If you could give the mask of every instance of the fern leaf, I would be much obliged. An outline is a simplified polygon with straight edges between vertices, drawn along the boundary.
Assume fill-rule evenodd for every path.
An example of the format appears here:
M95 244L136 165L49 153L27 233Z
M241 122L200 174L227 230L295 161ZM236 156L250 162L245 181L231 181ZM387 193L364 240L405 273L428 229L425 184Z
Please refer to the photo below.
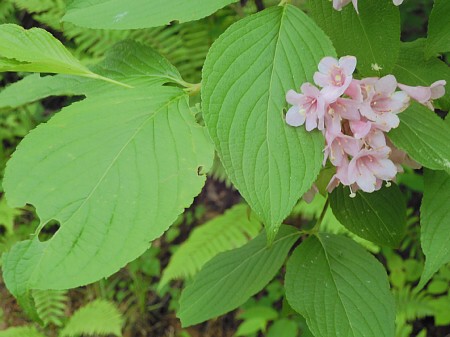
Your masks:
M46 336L40 333L35 327L29 326L23 326L19 327L15 327L2 331L0 331L0 337L46 337Z
M404 287L404 288L394 291L394 295L396 303L397 309L397 321L414 321L422 318L428 316L432 316L434 313L434 309L432 303L432 299L424 291L420 292L408 286Z
M113 303L103 300L96 300L81 308L77 311L74 314L69 320L67 324L61 332L59 337L68 337L84 335L109 335L122 336L121 332L124 320L122 315Z
M45 326L52 324L59 327L63 325L63 323L65 316L66 305L68 299L66 290L33 290L33 296L38 314Z
M243 245L256 236L261 231L261 223L250 213L247 205L240 204L235 206L220 216L195 229L187 240L179 248L172 257L166 269L164 270L162 278L158 287L160 289L171 280L179 278L186 279L193 277L201 268L206 262L221 252L237 248Z

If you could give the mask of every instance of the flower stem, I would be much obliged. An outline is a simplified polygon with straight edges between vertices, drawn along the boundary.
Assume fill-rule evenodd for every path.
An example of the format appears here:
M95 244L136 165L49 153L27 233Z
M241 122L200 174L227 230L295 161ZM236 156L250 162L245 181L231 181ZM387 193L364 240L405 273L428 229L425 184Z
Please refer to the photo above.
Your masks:
M309 234L314 234L319 232L320 225L321 225L323 221L329 206L329 199L327 198L324 205L320 215L316 223L313 228L307 231L304 232L307 232Z

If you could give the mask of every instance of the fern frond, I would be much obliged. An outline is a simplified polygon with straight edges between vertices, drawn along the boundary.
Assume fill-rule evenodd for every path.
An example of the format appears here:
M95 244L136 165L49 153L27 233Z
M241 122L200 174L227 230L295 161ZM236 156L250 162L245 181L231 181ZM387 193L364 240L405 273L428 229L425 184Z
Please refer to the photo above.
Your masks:
M432 316L434 313L432 302L433 299L424 292L420 292L408 286L404 287L404 288L394 291L394 295L396 303L397 311L397 320L404 321L413 321L428 316Z
M10 0L2 0L4 1L0 1L0 24L13 22L15 21L13 17L15 12L15 8L13 4Z
M212 166L209 172L209 175L214 179L220 182L222 182L229 188L234 188L226 172L226 171L217 155L216 155Z
M68 299L66 290L34 290L32 294L35 302L36 309L38 314L45 326L52 324L59 327L63 325L63 323L65 316L65 312Z
M260 231L262 226L255 216L250 213L247 205L240 204L235 206L223 214L194 229L190 236L178 249L174 254L164 272L158 288L160 289L172 279L187 279L193 277L201 268L205 263L221 252L237 248L243 245L256 236Z
M0 331L0 337L46 337L46 336L40 333L35 327L29 326L23 326L19 327L15 327L2 331Z
M121 332L124 321L123 316L113 303L103 300L95 300L75 312L59 335L62 337L68 337L84 335L100 335L102 336L109 335L122 336Z

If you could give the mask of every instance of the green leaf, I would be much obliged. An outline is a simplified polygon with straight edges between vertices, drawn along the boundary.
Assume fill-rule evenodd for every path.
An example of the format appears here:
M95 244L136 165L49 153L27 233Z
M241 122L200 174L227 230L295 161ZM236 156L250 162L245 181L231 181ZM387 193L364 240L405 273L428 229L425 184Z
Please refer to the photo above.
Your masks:
M424 170L425 188L421 208L421 242L423 251L426 257L424 270L418 287L423 287L440 268L445 264L450 262L450 214L449 210L450 194L450 175L442 171L438 171Z
M288 89L297 89L306 81L311 81L320 59L326 55L336 55L330 42L323 32L298 8L288 5L273 7L239 21L228 29L212 46L204 66L202 97L205 121L225 169L231 180L267 228L269 240L273 239L280 224L288 215L300 197L309 189L316 178L322 165L323 136L318 132L308 132L303 128L292 128L285 123L283 110L287 108L285 96Z
M262 233L247 244L237 249L222 253L210 260L195 277L193 282L186 287L182 293L180 300L180 308L177 314L181 320L183 326L193 325L226 313L240 306L249 298L262 289L275 275L283 264L287 254L299 236L299 232L295 228L287 226L281 226L278 234L271 246L268 245L266 235Z
M450 2L447 0L435 0L434 3L433 9L429 18L428 29L428 35L426 49L426 53L428 57L432 57L439 53L446 52L450 51Z
M445 80L450 84L450 69L446 63L437 58L432 58L428 60L425 60L424 55L425 43L427 42L423 39L419 39L415 41L401 44L400 53L398 60L394 67L393 72L399 82L411 86L429 86L434 82L440 80ZM442 102L447 110L450 106L450 93L448 89L444 97L438 100L438 102Z
M298 329L297 325L294 321L286 319L282 319L275 321L273 325L269 328L267 335L267 337L297 337L298 335Z
M248 205L240 204L232 208L222 215L214 218L203 225L194 229L194 230L187 240L182 244L172 256L170 261L163 274L160 283L158 287L161 288L171 280L177 278L188 279L193 277L203 266L208 261L218 254L222 252L240 247L256 236L260 232L261 226L260 222L249 211Z
M107 53L104 60L92 68L98 74L136 87L168 83L182 83L181 75L175 67L166 59L151 48L133 41L123 41L113 46ZM13 108L28 103L50 96L66 96L81 95L94 96L110 90L116 90L115 85L102 81L69 75L42 76L34 74L10 85L0 92L0 108L9 107Z
M336 218L349 230L361 237L380 245L385 245L393 247L397 246L403 238L406 228L406 203L400 189L394 184L389 187L382 187L380 190L373 193L357 192L355 197L351 199L349 190L341 186L335 189L330 195L330 205Z
M26 30L20 26L12 24L4 24L0 26L0 72L9 71L39 72L48 73L56 73L69 74L112 81L94 73L84 66L74 57L67 50L60 41L54 38L51 34L44 30L39 28L34 28Z
M410 157L419 163L428 168L436 170L445 170L450 173L450 152L447 147L450 143L450 124L446 123L433 112L416 102L412 102L410 108L399 114L400 122L399 127L390 131L388 135L395 146L407 152Z
M90 98L65 108L47 123L39 126L23 140L7 165L4 182L7 200L12 207L33 204L40 219L39 231L51 220L59 221L61 227L49 241L40 242L37 235L14 246L3 258L4 279L9 290L27 307L28 289L63 289L80 286L110 275L147 250L150 241L160 236L192 202L203 186L206 177L198 172L205 171L212 165L213 148L202 127L197 125L188 105L188 98L182 90L172 87L153 86L140 89L125 89L107 92L102 96Z
M68 6L66 14L62 20L80 26L89 28L112 29L135 29L160 26L168 24L172 21L186 22L200 19L209 15L221 8L236 1L238 0L192 0L188 1L184 0L171 0L170 5L164 0L136 0L132 1L122 0L104 0L92 2L91 0L75 0Z
M13 327L6 330L0 331L0 337L47 337L39 332L35 327L29 326L22 326L20 327Z
M337 51L339 56L354 55L358 61L357 68L360 76L380 76L390 74L399 54L400 42L400 17L398 8L393 5L391 0L358 0L359 16L351 5L346 6L342 11L333 10L332 3L328 0L309 0L310 15L331 39Z
M118 336L122 336L121 332L124 320L120 312L113 303L103 300L96 300L79 309L70 319L60 334L61 337L68 337L86 335L103 335L107 336L111 335Z
M236 332L235 337L242 336L248 336L252 334L254 334L260 331L265 331L267 323L267 321L261 318L255 318L253 319L247 320L240 324L237 331Z
M288 301L293 308L306 318L308 325L315 337L334 337L338 336L355 337L394 337L395 305L389 290L389 285L386 272L381 264L361 247L350 239L340 236L328 234L319 234L310 237L305 241L294 251L287 264L285 287Z

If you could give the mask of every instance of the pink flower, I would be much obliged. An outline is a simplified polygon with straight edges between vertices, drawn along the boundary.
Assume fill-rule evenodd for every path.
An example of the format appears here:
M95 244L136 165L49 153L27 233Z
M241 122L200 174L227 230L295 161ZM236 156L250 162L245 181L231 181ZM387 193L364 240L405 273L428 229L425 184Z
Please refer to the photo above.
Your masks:
M349 122L350 128L355 138L360 139L364 138L370 132L372 128L372 122L371 122L366 119L360 119L362 120L352 121Z
M333 0L333 8L339 11L343 9L342 8L352 1L354 7L357 13L359 13L358 11L357 4L357 0Z
M344 157L343 160L340 165L336 167L336 172L330 180L330 181L326 188L329 193L330 193L341 183L346 186L350 186L351 184L349 179L348 178L348 169L349 161L348 157Z
M313 85L309 83L304 83L301 87L301 91L303 94L290 90L286 93L286 99L288 103L293 105L288 111L286 115L286 123L292 126L299 126L305 124L306 120L306 130L310 131L316 128L323 131L324 125L325 103L320 91Z
M367 78L360 81L364 100L360 108L361 114L369 120L372 121L375 126L381 130L387 132L392 128L396 128L399 124L399 119L397 114L406 109L409 99L408 95L401 91L395 92L397 85L397 81L393 75L388 75L379 79L375 78Z
M432 83L429 87L417 86L413 87L398 83L398 87L402 90L413 99L426 106L430 109L434 111L434 108L432 104L432 100L437 99L445 95L445 90L446 80L442 80Z
M389 159L393 162L396 167L398 172L404 172L402 165L406 165L414 169L419 169L423 166L409 157L407 153L395 147L388 137L386 137L386 141L387 145L391 148L391 152L389 156Z
M337 134L332 134L327 132L326 137L326 141L327 145L324 151L325 154L324 159L324 164L328 158L334 166L338 166L342 164L343 160L345 159L350 155L354 156L358 153L362 145L361 141L355 138L341 133Z
M322 94L326 101L330 103L335 101L338 97L342 95L349 86L352 80L352 75L356 67L356 58L353 56L344 56L338 60L332 57L324 57L320 62L318 66L319 72L314 73L314 81L318 86L323 87Z
M356 155L352 158L348 166L348 179L351 184L356 183L360 189L366 192L373 192L381 187L381 181L384 180L388 181L394 179L397 172L397 168L392 161L388 159L390 151L390 147L384 147L376 150L372 149L363 149Z

